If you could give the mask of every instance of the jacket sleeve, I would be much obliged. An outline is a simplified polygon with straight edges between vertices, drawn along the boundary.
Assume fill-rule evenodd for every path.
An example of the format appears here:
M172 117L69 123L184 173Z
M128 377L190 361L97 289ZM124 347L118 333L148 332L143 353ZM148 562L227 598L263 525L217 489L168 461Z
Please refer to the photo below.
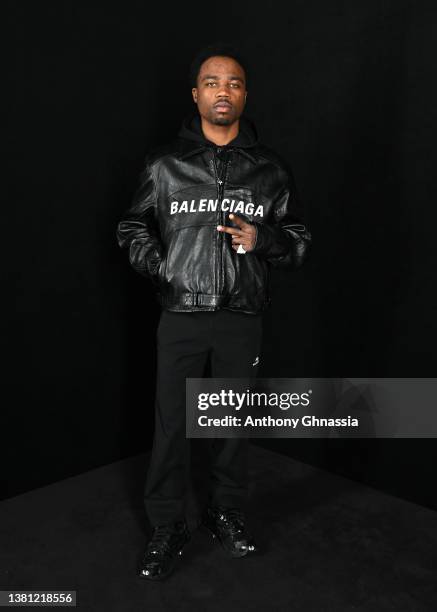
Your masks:
M156 276L163 254L163 248L157 218L157 202L156 189L152 170L146 157L145 165L140 175L139 182L130 207L126 212L117 227L117 239L119 247L128 249L130 263L136 271L152 280L156 285Z
M309 253L311 242L311 235L303 221L303 211L297 194L293 175L290 169L287 169L285 182L283 188L275 199L272 212L272 219L264 223L254 222L257 231L255 245L251 252L265 259L275 267L290 267L295 268L301 265Z

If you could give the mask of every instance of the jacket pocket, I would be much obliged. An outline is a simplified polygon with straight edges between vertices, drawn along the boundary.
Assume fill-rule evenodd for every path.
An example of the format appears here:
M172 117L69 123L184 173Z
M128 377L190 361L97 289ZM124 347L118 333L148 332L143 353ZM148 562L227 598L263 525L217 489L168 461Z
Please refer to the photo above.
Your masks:
M159 258L159 254L155 251L152 256L148 257L146 261L147 269L150 277L155 285L159 284L161 277L161 272L165 258Z

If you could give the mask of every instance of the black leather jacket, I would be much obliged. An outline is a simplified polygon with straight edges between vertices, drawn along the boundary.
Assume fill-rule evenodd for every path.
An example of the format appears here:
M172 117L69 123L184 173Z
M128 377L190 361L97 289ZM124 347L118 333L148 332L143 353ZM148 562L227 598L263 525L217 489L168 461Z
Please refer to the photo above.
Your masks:
M269 305L269 265L297 267L305 260L312 237L301 220L292 172L282 158L259 142L254 124L248 118L240 117L239 135L225 146L219 147L203 136L199 115L195 113L184 120L177 138L170 144L153 150L148 154L132 204L118 225L117 236L119 246L129 249L129 260L134 269L152 280L156 287L158 300L164 308L174 311L216 310L221 308L257 314ZM237 254L231 245L231 235L216 230L218 224L236 226L227 218L231 211L255 225L257 231L255 248L245 254Z

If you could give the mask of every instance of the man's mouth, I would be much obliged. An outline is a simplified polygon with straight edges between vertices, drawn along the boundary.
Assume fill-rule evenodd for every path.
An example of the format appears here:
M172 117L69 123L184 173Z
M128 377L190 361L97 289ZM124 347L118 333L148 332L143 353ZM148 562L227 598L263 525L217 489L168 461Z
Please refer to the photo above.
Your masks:
M222 102L215 104L214 107L218 112L228 112L232 107L229 103L223 102Z

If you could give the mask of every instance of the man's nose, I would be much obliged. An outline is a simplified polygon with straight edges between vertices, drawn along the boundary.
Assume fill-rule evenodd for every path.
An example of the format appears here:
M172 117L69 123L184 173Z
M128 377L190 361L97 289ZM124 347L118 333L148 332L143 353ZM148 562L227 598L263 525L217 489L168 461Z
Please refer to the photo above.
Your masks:
M230 94L229 91L230 90L229 85L222 85L217 89L216 96L219 97L229 97Z

